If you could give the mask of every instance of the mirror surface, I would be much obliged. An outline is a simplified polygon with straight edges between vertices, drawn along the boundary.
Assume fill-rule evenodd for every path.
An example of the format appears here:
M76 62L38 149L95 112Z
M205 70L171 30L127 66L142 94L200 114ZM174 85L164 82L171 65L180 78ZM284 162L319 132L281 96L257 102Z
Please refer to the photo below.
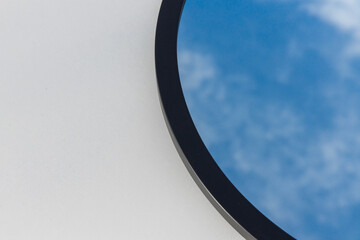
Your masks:
M235 1L213 0L186 0L179 31L178 54L180 77L186 101L192 117L202 139L218 165L240 192L267 217L297 239L316 240L360 239L360 46L360 1L354 0L239 0Z

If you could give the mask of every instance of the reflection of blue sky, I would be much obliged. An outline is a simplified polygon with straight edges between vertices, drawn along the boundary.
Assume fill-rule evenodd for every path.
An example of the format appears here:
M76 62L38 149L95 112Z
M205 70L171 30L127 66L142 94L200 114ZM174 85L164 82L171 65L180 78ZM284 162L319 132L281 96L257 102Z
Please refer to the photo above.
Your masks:
M240 1L208 0L188 0L184 10L179 36L179 61L181 78L187 102L199 132L215 159L230 179L247 198L268 217L295 237L302 239L360 239L360 46L360 0L244 0Z

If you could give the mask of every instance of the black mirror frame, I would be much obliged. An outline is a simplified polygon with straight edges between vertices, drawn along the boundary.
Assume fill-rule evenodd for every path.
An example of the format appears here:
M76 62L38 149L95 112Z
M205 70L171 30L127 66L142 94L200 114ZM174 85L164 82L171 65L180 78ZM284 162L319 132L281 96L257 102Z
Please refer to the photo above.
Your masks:
M251 204L236 188L225 175L214 160L201 139L194 124L186 104L180 81L177 56L177 41L179 25L185 0L163 0L158 20L156 34L155 51L156 69L159 92L163 111L168 128L175 145L186 167L202 191L213 205L223 216L241 235L247 239L284 240L295 239L288 234L272 222Z

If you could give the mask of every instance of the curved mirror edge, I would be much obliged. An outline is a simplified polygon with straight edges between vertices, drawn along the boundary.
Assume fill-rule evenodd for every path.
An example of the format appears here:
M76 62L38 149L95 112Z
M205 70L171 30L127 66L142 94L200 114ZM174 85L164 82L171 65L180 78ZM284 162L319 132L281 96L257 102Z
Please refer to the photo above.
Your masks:
M163 0L159 15L156 33L155 49L156 71L158 81L158 85L162 108L169 131L173 141L185 165L200 188L206 196L215 207L224 217L241 235L247 239L294 239L268 219L249 202L242 195L233 185L220 169L209 153L206 147L202 141L195 127L187 107L182 90L179 78L177 52L177 38L182 11L186 0ZM199 164L195 156L199 154L206 157L201 159L202 162ZM207 170L201 163L211 167L211 171ZM214 184L213 177L222 180ZM198 142L194 146L190 146L193 142Z

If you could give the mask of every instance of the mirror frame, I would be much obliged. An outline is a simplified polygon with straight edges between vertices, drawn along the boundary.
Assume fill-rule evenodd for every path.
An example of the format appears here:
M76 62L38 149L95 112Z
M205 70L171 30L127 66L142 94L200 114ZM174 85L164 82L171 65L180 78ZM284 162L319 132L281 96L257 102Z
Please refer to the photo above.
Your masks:
M166 123L175 146L186 167L197 184L208 199L221 214L241 235L247 239L286 240L295 239L267 218L246 199L224 174L209 152L202 140L193 122L186 103L181 85L178 67L177 50L177 41L180 22L183 8L186 0L163 0L159 14L156 32L155 49L155 56L157 80L160 99Z

